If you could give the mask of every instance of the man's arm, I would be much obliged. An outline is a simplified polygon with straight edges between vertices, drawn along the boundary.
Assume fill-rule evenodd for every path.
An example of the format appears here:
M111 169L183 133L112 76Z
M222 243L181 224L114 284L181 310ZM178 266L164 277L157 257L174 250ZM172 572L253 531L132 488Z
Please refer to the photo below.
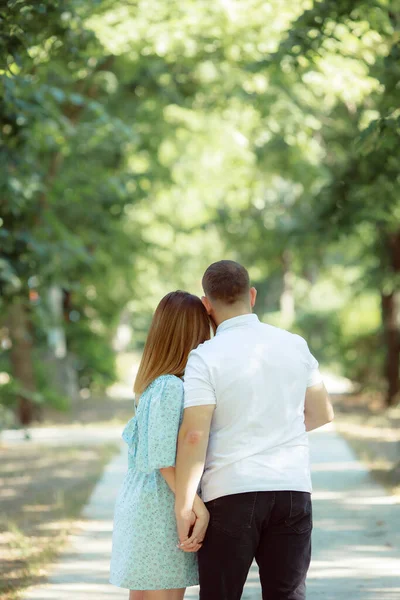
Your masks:
M196 494L193 505L193 509L190 516L190 522L191 528L197 520L196 532L193 531L191 538L186 541L182 549L189 552L197 552L201 547L209 521L209 517L208 512L199 496ZM171 490L175 495L176 489L176 471L175 467L167 467L159 470ZM201 522L199 523L199 518Z
M306 431L310 431L322 426L332 421L334 417L334 412L327 390L322 382L307 388L305 399L305 412L304 410Z
M160 472L163 477L171 490L175 496L176 492L176 467L168 467L160 469ZM202 511L206 510L203 502L200 497L196 494L193 503L193 508L196 515Z
M190 527L190 517L193 505L204 469L206 454L209 438L211 421L215 407L214 403L186 408L184 412L184 416L178 438L178 445L176 465L176 492L175 509L179 538L182 544L187 538Z
M182 544L186 539L189 529L189 519L198 486L203 473L210 431L211 422L216 403L215 391L211 379L209 367L197 349L190 353L185 371L184 384L184 415L178 438L178 443L176 463L176 491L175 508L179 538Z

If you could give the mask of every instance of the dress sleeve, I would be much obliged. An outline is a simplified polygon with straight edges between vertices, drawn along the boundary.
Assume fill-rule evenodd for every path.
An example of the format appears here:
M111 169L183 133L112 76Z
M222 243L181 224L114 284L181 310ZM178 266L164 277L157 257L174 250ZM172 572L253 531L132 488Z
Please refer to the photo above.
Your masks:
M148 468L150 471L168 467L175 466L178 434L183 412L183 383L176 377L172 376L163 378L161 388L157 396L149 402L148 423Z

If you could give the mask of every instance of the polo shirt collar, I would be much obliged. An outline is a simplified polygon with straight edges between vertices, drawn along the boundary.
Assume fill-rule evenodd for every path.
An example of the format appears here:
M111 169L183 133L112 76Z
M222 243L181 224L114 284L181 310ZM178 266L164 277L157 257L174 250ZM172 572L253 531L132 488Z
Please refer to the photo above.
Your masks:
M255 314L245 314L225 320L219 325L217 329L216 334L218 334L228 329L229 329L241 326L252 325L259 322L258 316Z

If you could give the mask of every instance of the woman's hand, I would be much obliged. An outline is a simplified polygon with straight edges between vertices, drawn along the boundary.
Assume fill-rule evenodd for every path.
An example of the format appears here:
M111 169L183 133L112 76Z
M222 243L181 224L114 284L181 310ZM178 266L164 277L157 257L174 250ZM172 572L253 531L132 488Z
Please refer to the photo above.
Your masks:
M195 517L193 528L189 537L187 540L180 544L181 549L187 552L197 552L201 547L209 524L210 516L206 507L200 498L196 495L192 513Z

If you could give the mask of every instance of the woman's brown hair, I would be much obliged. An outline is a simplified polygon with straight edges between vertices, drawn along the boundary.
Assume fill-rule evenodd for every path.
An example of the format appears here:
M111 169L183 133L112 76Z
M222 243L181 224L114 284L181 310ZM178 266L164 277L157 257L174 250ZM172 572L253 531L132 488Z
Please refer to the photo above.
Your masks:
M161 300L154 314L150 328L134 386L134 392L139 396L151 382L161 375L170 374L182 377L184 372L190 351L210 338L210 321L206 310L199 298L187 292L181 291L176 291L168 294Z

